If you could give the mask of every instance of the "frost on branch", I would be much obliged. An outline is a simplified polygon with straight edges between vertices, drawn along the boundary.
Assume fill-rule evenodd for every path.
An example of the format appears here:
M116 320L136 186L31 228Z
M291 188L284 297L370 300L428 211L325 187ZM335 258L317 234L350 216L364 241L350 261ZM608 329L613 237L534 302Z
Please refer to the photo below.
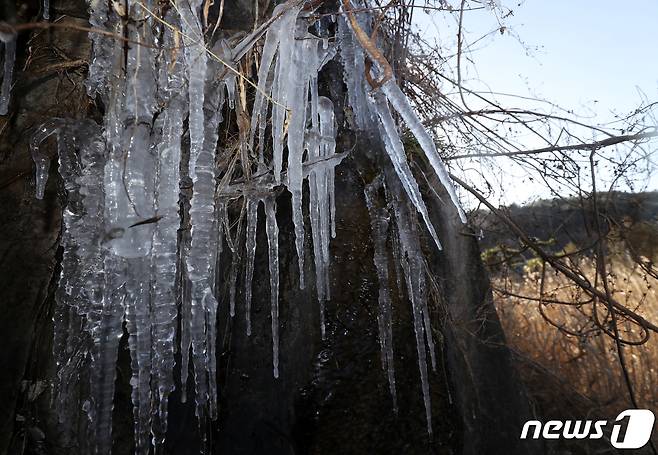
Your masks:
M300 287L305 288L306 229L302 205L305 180L308 185L308 211L320 332L326 338L325 306L330 300L331 240L336 234L335 168L349 152L337 149L336 107L343 102L321 95L317 76L333 57L342 62L354 127L374 138L395 172L371 181L365 190L375 253L374 262L380 284L377 321L381 350L381 364L389 383L393 408L397 407L393 349L392 282L406 289L413 316L419 369L429 433L431 428L427 351L435 367L423 258L416 218L418 212L437 247L441 245L407 158L392 111L396 112L417 140L455 205L459 206L449 176L433 142L393 78L374 90L366 82L366 50L344 17L338 17L335 36L319 21L311 28L313 8L295 0L275 6L272 18L244 38L220 30L211 44L204 30L201 0L178 1L173 8L161 9L159 2L132 3L124 13L101 1L89 0L90 24L109 33L89 35L94 47L87 82L88 94L100 97L106 111L101 125L57 118L37 128L30 146L36 167L37 197L44 196L51 158L45 146L50 135L56 139L60 174L68 193L63 236L64 254L55 324L58 406L64 426L70 413L83 408L89 419L91 453L110 453L116 361L124 322L128 334L136 453L146 453L165 444L169 398L177 385L186 401L188 380L192 374L196 415L200 429L217 416L217 318L219 305L228 305L230 317L244 318L246 333L250 336L257 231L260 206L267 240L273 377L284 373L279 369L279 226L276 197L285 189L290 193ZM13 38L2 36L6 55L0 107L7 106L13 58ZM88 396L78 404L70 400L80 364L89 368ZM247 80L243 66L246 54L259 58L255 81ZM189 206L180 199L179 188L188 175L193 186ZM369 31L371 18L366 12L357 19L358 26ZM221 274L220 258L230 256L228 279ZM180 351L181 378L174 378L175 352ZM125 35L134 45L127 46L109 35ZM179 235L182 219L190 221L191 229ZM244 283L243 302L238 299L237 282ZM184 139L189 139L189 163L184 156ZM373 66L372 78L384 70ZM229 289L226 300L218 290ZM231 145L228 132L238 139Z

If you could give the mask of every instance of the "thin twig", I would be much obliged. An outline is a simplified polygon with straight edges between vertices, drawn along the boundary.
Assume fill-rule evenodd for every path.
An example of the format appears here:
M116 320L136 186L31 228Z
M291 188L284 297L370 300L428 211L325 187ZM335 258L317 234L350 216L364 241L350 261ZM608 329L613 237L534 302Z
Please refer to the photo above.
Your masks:
M658 131L653 131L627 135L615 136L599 141L589 143L565 145L561 146L553 146L535 149L490 153L481 153L457 155L445 158L447 160L452 160L472 158L495 157L525 156L545 153L566 151L573 150L596 150L626 142L636 141L658 137Z
M129 39L117 34L101 29L64 23L48 22L35 22L12 25L0 22L0 31L7 33L16 33L29 30L40 29L60 28L80 31L107 36L125 42L151 48L156 48L156 46L146 43Z

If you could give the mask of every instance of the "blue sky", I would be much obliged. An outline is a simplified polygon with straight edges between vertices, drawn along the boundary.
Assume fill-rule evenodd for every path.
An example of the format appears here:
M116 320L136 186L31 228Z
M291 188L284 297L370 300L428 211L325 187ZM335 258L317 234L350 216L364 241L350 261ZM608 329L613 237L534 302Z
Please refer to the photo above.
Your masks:
M582 121L592 124L607 124L615 120L615 114L627 114L647 99L658 101L658 0L637 0L625 2L614 2L607 0L500 0L504 11L511 8L514 14L503 19L490 9L466 12L464 16L465 43L472 44L468 57L476 64L466 63L463 79L467 88L542 98L570 111ZM432 13L428 15L417 9L413 18L426 39L435 40L447 49L455 49L458 13ZM546 104L500 95L495 98L507 107L543 109L555 112L554 108ZM527 188L522 194L509 193L504 202L521 201L529 195ZM518 168L509 183L518 186L520 176ZM649 189L658 189L658 178L649 181ZM528 148L538 146L536 139L528 138ZM501 24L505 27L505 34L498 33ZM449 0L453 6L458 7L458 0Z
M525 83L535 92L560 104L571 108L588 107L596 110L600 115L609 117L612 110L630 111L640 100L637 87L654 96L658 93L658 0L635 0L628 2L615 2L604 0L527 0L512 8L514 15L502 21L513 34L495 34L484 42L481 50L476 53L478 73L483 80L501 91L528 92ZM476 34L496 28L498 24L491 11L469 12L465 19L465 26ZM598 107L592 105L594 100L598 101Z

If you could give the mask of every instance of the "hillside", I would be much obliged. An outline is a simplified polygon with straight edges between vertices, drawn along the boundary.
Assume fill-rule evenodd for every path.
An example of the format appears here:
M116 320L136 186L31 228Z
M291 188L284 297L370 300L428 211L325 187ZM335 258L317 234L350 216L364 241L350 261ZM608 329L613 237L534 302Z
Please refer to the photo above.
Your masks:
M543 200L527 205L521 206L514 204L503 209L526 233L542 242L551 251L561 251L569 242L580 248L584 248L592 244L596 238L594 231L594 218L591 201L585 199L572 198ZM599 195L599 202L603 225L610 231L614 232L622 225L632 231L645 230L647 225L655 225L658 220L658 192L630 193L614 192ZM503 245L513 249L518 249L520 245L514 235L488 210L478 210L471 215L474 223L482 229L481 247L483 251ZM531 258L531 252L523 255Z

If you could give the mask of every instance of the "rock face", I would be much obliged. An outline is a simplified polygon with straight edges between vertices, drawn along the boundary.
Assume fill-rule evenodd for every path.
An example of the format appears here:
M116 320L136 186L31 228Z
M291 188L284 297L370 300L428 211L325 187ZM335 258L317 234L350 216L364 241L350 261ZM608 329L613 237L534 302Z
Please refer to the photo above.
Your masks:
M57 282L61 218L66 193L53 182L42 201L34 199L34 172L28 146L29 137L36 126L50 117L86 118L90 102L81 83L84 78L84 61L89 53L88 34L73 30L58 29L34 34L28 47L26 35L19 38L16 67L26 71L15 71L10 113L0 119L0 216L2 220L0 238L0 302L3 316L0 320L0 330L3 335L3 346L0 350L0 401L0 453L20 453L26 445L35 450L45 444L44 432L51 416L48 412L49 379L52 373L51 358L53 291ZM16 11L5 9L7 20L15 18L15 22L28 22L38 5L24 5ZM63 18L62 25L86 26L86 19Z
M435 223L440 226L440 234L445 241L444 251L433 263L438 271L446 278L442 280L447 312L442 329L445 339L446 368L462 423L461 453L541 453L541 448L537 443L519 440L519 432L524 422L532 417L523 385L515 371L493 303L487 275L481 260L475 233L459 223L458 215L453 207L433 201L432 206ZM437 183L430 180L430 185Z
M381 368L377 327L378 283L373 257L372 233L363 188L382 172L391 183L396 177L378 149L383 145L345 129L340 132L337 149L353 150L336 171L337 237L331 241L331 300L327 306L327 337L322 341L319 325L319 310L312 283L300 292L289 195L284 193L277 198L281 270L280 285L281 361L279 379L273 379L270 334L268 261L264 226L259 226L255 262L251 338L245 335L245 320L240 308L232 319L226 305L220 305L218 343L220 415L209 430L212 452L234 454L315 454L540 453L538 447L519 445L518 434L530 411L521 383L514 372L494 308L475 237L460 221L454 207L426 196L433 223L437 227L445 249L437 253L429 238L423 239L427 261L441 298L430 310L437 349L437 369L429 375L433 420L433 439L428 436L417 361L411 307L404 294L392 288L395 362L399 412L395 414L385 375ZM51 117L95 118L99 111L84 94L84 72L74 62L87 58L89 47L87 34L61 28L47 32L38 32L28 48L25 35L19 42L18 70L9 117L1 118L0 214L3 220L0 241L0 329L5 343L0 353L0 453L84 453L84 418L80 418L80 434L62 435L50 403L49 386L53 373L51 349L53 298L61 255L58 246L65 195L54 169L43 201L35 200L27 142L32 128ZM113 454L131 454L130 359L124 338L119 360L114 415ZM171 398L166 454L199 454L199 434L192 404L181 404L179 390ZM249 30L255 14L252 4L227 1L223 27ZM324 71L321 91L335 100L345 100L339 64L331 62ZM57 12L84 17L83 2L53 2L51 17ZM27 22L39 7L35 3L16 20ZM337 103L337 123L345 126L344 107ZM306 275L313 276L313 257L306 257ZM261 206L258 223L265 224ZM66 19L84 26L84 20ZM260 15L268 6L260 3ZM430 179L434 189L442 186Z

